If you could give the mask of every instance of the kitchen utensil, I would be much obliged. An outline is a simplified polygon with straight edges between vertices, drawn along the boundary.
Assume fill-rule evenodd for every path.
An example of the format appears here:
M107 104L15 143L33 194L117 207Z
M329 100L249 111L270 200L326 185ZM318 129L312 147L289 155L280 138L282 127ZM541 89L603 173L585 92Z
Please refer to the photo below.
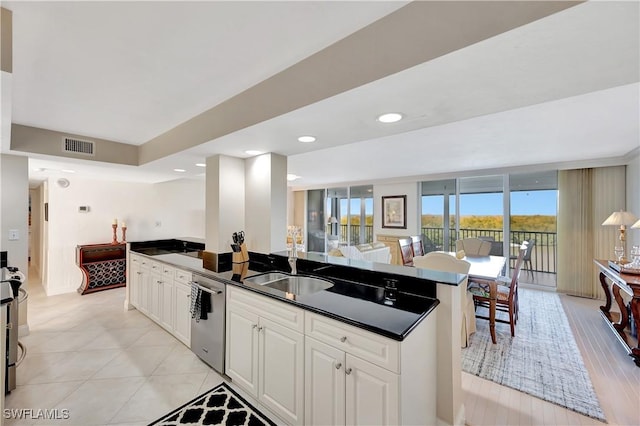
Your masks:
M245 239L245 236L244 231L240 231L238 234L238 240L239 238L238 244L243 244Z
M234 232L232 235L232 239L235 244L238 244L238 236L237 232Z

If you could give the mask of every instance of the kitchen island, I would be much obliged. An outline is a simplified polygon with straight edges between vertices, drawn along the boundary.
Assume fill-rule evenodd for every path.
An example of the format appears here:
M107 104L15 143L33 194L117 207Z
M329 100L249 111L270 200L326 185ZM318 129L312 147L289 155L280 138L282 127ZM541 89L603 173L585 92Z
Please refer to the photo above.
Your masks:
M183 253L165 253L148 257L179 269L203 275L227 284L227 361L226 374L259 403L289 423L302 424L369 422L401 424L432 424L438 422L453 423L443 418L436 420L436 376L441 376L436 354L436 314L439 301L435 298L438 281L455 288L465 276L343 259L328 258L322 255L307 254L298 259L298 274L321 277L334 283L330 289L294 297L278 290L245 282L246 278L269 271L290 271L285 253L264 254L250 253L251 261L222 272L215 272L202 268L202 259ZM386 289L391 279L397 295L390 298Z

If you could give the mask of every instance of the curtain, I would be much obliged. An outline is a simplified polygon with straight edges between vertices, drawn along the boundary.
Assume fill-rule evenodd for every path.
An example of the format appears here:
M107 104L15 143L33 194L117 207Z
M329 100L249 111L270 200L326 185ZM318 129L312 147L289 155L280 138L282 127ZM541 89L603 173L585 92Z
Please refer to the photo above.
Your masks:
M558 256L557 275L557 291L579 296L595 298L604 296L597 275L593 259L612 259L614 247L618 233L617 227L600 225L613 212L625 208L625 166L617 166L589 169L567 170L559 171L558 178L559 199L557 241Z

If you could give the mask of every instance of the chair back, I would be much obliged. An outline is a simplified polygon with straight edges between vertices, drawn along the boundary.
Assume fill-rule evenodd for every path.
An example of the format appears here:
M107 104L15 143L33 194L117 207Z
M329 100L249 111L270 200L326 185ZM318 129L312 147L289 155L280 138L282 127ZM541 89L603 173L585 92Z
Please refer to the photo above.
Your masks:
M509 300L511 300L512 295L517 291L517 287L521 270L524 263L525 257L526 252L528 248L528 242L523 242L519 249L519 252L511 279L509 295Z
M492 248L491 242L482 240L478 238L465 238L456 241L456 251L464 250L466 256L489 256Z
M534 247L536 243L536 240L534 239L528 239L530 240L526 241L527 245L526 251L524 255L524 260L527 261L531 261L531 255Z
M403 238L398 240L400 248L400 252L402 260L402 264L406 266L413 266L413 255L412 242L411 238Z
M412 243L413 257L425 255L424 250L422 239L421 236L411 236Z
M450 272L462 274L468 274L470 263L462 259L458 259L454 256L448 253L442 252L431 252L422 256L414 257L413 261L415 267L445 272Z

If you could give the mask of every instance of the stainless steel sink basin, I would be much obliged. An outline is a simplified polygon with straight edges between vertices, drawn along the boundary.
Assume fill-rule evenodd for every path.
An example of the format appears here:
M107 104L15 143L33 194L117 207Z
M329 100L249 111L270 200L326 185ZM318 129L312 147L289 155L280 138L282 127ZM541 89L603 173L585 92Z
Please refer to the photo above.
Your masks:
M288 276L288 277L264 284L264 286L282 291L286 293L290 293L294 295L302 295L315 293L332 287L334 284L327 280L317 278L301 276Z
M289 277L289 275L283 273L275 272L271 272L267 273L249 277L244 279L244 283L245 282L258 285L265 285L265 284Z

